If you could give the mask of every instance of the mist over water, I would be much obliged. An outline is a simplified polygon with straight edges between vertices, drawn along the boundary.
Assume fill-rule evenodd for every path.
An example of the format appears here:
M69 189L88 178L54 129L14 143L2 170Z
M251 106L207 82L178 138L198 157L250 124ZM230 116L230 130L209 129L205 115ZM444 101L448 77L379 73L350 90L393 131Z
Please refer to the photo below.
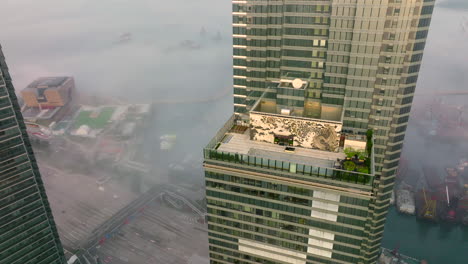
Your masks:
M232 113L232 79L231 0L175 0L171 1L153 0L78 0L69 1L53 0L31 1L15 0L1 2L0 39L15 86L18 92L38 76L70 75L75 77L77 90L84 93L118 98L123 101L138 102L157 102L155 121L152 125L155 137L166 134L177 134L177 144L169 162L179 162L187 158L201 161L203 147ZM468 90L468 32L463 31L461 23L468 20L467 0L447 0L440 3L434 12L414 101L413 109L424 106L435 91ZM401 251L419 258L426 258L435 263L459 263L446 261L442 257L451 253L468 257L465 244L453 230L446 236L431 234L411 237L412 241L405 241L405 234L412 230L401 230L398 225L408 225L408 218L400 219L394 213L387 223L384 247L394 247L400 242ZM406 137L403 156L417 172L425 162L435 160L444 166L453 166L460 157L468 153L468 143L457 142L449 144L424 140L411 120ZM466 104L466 97L441 98L451 104ZM202 171L200 167L190 173L202 184ZM117 43L123 33L131 33L131 39L123 43ZM431 253L429 246L437 247L442 254ZM207 35L200 34L203 26ZM214 40L219 33L221 40ZM156 139L154 148L159 148Z
M120 96L130 99L141 101L181 98L188 99L205 98L231 86L231 31L230 2L209 0L193 1L145 1L104 0L100 1L78 0L67 3L58 0L32 1L19 0L2 3L2 15L1 22L4 27L0 33L0 37L10 66L16 88L20 90L37 76L52 75L74 75L78 90L103 95ZM180 46L184 40L190 40L199 45L199 49L188 49ZM131 40L125 43L116 44L123 33L131 33ZM218 31L223 38L219 41L212 41ZM202 26L206 29L207 34L204 39L200 34ZM208 8L219 12L207 12Z
M413 168L430 163L436 160L441 167L454 166L460 158L468 154L468 143L463 141L436 141L424 139L422 135L428 131L417 130L415 124L422 115L416 115L416 111L427 113L430 109L429 104L439 101L449 106L466 106L462 115L463 119L468 121L468 96L455 96L435 95L436 92L440 93L454 91L468 91L468 32L463 30L461 23L468 21L468 10L439 8L435 8L425 50L423 62L419 76L416 92L413 103L413 111L405 138L403 157L408 160Z

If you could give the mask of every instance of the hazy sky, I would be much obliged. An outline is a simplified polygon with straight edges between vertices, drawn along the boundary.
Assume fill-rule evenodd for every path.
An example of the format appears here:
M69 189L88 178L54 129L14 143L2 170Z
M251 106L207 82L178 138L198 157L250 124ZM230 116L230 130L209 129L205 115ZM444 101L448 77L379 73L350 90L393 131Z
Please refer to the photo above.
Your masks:
M21 89L38 76L67 74L75 77L78 89L100 95L110 94L132 100L158 101L177 98L198 101L232 93L231 1L225 0L175 0L171 1L153 0L75 0L71 1L53 0L2 0L0 23L0 38L17 91ZM462 30L461 22L468 23L468 5L466 0L446 0L439 3L453 8L437 7L434 13L417 90L418 95L422 95L434 90L453 90L468 89L468 33ZM227 104L216 104L217 109L204 108L203 120L208 123L211 118L230 115L232 109L229 100L224 97ZM122 44L114 44L122 33L132 33L132 41ZM195 46L200 45L200 49L193 50L181 47L183 40L192 40ZM219 31L223 39L218 42L211 40ZM202 26L207 30L207 36L202 38L200 33ZM180 109L179 115L184 115L184 109Z
M0 32L0 40L4 48L16 88L21 89L37 76L64 74L75 76L79 89L98 93L109 92L138 99L178 97L199 98L227 88L231 85L231 29L230 0L200 0L196 1L182 0L167 1L155 0L75 0L71 1L51 0L34 1L30 0L3 0L0 21L2 28ZM463 34L460 23L464 16L468 18L468 10L436 8L417 91L437 89L454 89L468 86L466 73L468 69L468 33ZM208 39L202 40L199 33L204 25L210 38L219 30L224 40L218 44ZM181 42L188 39L198 42L202 45L200 50L177 49ZM132 33L132 42L120 45L113 44L120 35L127 32ZM447 0L440 3L456 7L467 6L468 0Z
M197 101L219 95L232 93L231 1L225 0L175 0L171 1L153 0L75 0L71 1L53 0L2 0L0 21L0 37L16 89L20 90L38 76L67 74L75 77L78 89L100 95L115 95L128 99L154 101L178 98ZM461 21L468 23L468 5L466 0L446 0L439 3L456 8L443 8L439 6L435 9L417 89L417 94L425 94L433 90L447 90L468 89L468 33L462 30ZM122 44L114 44L122 33L132 33L132 41ZM192 40L195 46L200 45L200 49L193 50L181 47L183 40ZM220 110L226 115L232 111L232 105L223 105ZM219 32L223 38L218 43L211 39ZM207 36L202 38L200 33L202 26L207 30Z
M227 89L231 84L231 41L229 37L231 30L230 1L200 0L196 1L180 0L169 1L153 0L75 0L71 1L51 0L36 1L16 0L2 0L0 22L1 26L0 37L14 81L17 90L21 89L38 76L64 74L75 76L79 89L101 93L110 92L139 99L176 97L180 96L188 98L203 97L219 90ZM183 40L193 40L201 45L201 50L191 50L177 49ZM128 32L132 33L132 42L116 46L115 42L121 34ZM219 30L223 38L222 42L216 43L210 39ZM207 39L202 40L199 33L203 25L207 29Z
M437 0L437 2L440 6L445 7L463 9L468 9L468 1L464 0Z

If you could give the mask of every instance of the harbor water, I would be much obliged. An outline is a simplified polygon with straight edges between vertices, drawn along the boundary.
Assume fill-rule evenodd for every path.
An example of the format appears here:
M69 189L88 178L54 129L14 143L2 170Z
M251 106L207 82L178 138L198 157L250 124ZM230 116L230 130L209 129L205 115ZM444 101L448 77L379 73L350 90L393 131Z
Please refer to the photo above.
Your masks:
M411 216L399 214L393 206L389 211L384 233L384 237L381 245L386 248L393 249L398 247L400 253L406 255L419 259L423 259L427 260L429 264L468 264L468 227L463 227L458 225L442 224L436 224L417 220L415 216Z

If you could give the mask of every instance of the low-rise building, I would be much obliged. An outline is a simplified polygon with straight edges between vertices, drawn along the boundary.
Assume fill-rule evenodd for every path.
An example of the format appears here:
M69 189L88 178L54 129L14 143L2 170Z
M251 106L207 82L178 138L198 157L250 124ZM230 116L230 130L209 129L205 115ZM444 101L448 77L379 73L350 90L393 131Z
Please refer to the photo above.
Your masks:
M43 109L53 108L58 107L64 106L67 102L71 100L71 94L75 87L75 83L73 77L42 77L37 79L30 84L24 89L20 92L23 98L26 106L31 107L37 107Z

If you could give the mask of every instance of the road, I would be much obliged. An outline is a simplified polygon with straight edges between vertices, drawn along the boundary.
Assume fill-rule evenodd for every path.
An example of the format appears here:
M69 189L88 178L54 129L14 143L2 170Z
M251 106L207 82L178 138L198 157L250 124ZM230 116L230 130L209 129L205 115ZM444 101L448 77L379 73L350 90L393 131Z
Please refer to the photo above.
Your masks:
M114 182L110 182L102 186L97 186L95 178L88 175L74 173L50 166L41 160L39 160L39 166L49 201L62 243L67 250L73 251L79 247L81 242L89 237L94 229L98 227L138 197L138 195L127 190Z
M208 240L206 226L197 222L197 216L188 212L181 212L168 207L158 199L147 207L142 214L119 229L119 234L103 243L97 250L98 254L104 263L121 264L137 263L154 264L158 263L171 264L185 264L193 254L201 254L205 257L209 256L207 246Z

